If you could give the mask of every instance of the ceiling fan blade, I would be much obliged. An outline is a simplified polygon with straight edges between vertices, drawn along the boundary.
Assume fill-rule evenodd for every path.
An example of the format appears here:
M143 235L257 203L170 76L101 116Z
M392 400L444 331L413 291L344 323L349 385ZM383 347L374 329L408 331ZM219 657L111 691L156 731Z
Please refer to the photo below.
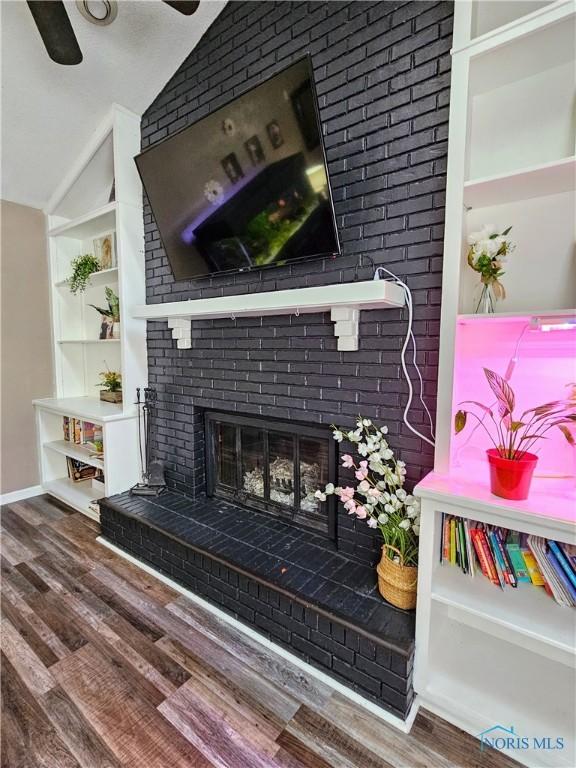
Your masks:
M69 65L75 65L82 62L83 57L73 29L63 2L56 0L27 0L27 4L31 12L49 57L58 64Z
M199 5L199 0L163 0L166 4L173 8L182 14L188 16L192 15L197 9Z

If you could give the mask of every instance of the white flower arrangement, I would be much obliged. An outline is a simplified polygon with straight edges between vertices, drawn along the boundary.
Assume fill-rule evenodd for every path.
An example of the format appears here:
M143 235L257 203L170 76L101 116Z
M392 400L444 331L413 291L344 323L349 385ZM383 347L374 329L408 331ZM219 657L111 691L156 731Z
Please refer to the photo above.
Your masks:
M356 461L350 453L341 456L342 467L353 470L357 482L355 486L339 487L329 484L314 494L322 502L330 495L337 495L349 514L365 521L370 528L379 529L385 543L398 550L405 565L417 565L418 555L418 538L420 531L420 502L403 488L406 472L405 463L396 459L385 437L389 431L387 427L377 427L368 419L358 418L356 429L348 432L333 426L333 437L339 443L346 439L355 445L361 459Z
M481 281L484 286L492 288L496 300L506 298L506 293L500 279L504 274L504 267L509 254L514 250L515 246L507 236L513 227L509 227L500 233L496 231L494 225L488 223L480 231L471 233L468 238L468 248L467 260L470 267L481 275Z

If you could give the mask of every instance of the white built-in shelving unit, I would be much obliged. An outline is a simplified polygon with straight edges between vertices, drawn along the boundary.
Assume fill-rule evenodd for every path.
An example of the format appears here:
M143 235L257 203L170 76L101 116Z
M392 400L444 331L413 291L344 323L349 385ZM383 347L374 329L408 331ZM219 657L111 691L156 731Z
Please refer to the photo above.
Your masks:
M134 159L140 148L139 117L115 104L69 173L55 192L47 207L55 387L56 398L35 400L42 485L46 491L85 513L95 517L90 501L127 489L138 480L137 422L133 402L136 387L147 383L145 322L132 317L132 308L144 301L145 287L142 191ZM72 260L82 254L95 253L94 240L111 233L115 238L115 265L92 275L85 291L74 296L68 286ZM104 459L94 459L87 448L64 440L62 425L64 415L102 426L104 446ZM120 332L118 338L99 340L101 317L90 305L106 306L105 290L109 286L120 298ZM99 400L99 373L107 368L122 374L123 404L106 403ZM76 483L68 478L66 457L75 458L104 471L105 484L88 480Z
M576 330L557 330L546 333L532 328L535 317L559 322L576 319L575 191L576 187L576 25L576 5L570 0L552 2L464 1L456 3L452 71L435 470L416 487L422 502L416 641L415 685L421 704L474 735L494 726L514 727L517 736L564 738L564 750L511 750L506 754L533 768L575 766L576 681L575 676L576 610L560 606L541 589L523 583L516 589L498 590L480 574L473 578L440 561L442 514L454 515L568 543L576 542L575 451L558 435L543 445L530 497L522 502L506 501L490 494L485 449L489 447L481 430L466 430L456 438L452 434L453 415L460 401L473 398L490 404L491 394L483 384L483 366L503 373L512 365L511 383L522 409L564 396L563 386L576 380ZM502 281L508 293L493 316L474 315L473 292L479 276L466 265L467 235L491 222L500 231L511 225L516 249L510 257Z

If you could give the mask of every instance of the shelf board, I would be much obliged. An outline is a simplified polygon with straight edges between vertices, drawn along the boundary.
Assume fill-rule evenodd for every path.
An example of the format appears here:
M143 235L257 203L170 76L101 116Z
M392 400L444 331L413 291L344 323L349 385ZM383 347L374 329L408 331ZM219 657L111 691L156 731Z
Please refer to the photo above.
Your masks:
M108 403L95 398L87 397L63 398L49 398L33 400L33 405L40 409L65 416L71 416L99 424L136 417L132 405L128 411L123 411L123 404Z
M522 501L507 500L493 495L490 491L487 478L485 482L461 478L454 474L443 474L431 472L414 488L414 493L420 497L436 502L439 511L449 512L450 506L456 506L458 514L469 518L502 526L511 529L569 542L574 540L576 513L576 490L574 479L556 480L534 479L529 499Z
M80 511L93 519L98 521L99 517L94 511L89 508L89 502L94 499L98 499L103 498L104 493L98 489L92 487L91 480L84 480L77 483L66 477L46 482L43 485L44 490L69 505Z
M471 57L489 54L514 43L522 43L526 38L526 44L530 45L530 39L534 34L551 26L562 20L569 19L574 13L572 0L557 0L533 12L517 18L503 25L470 39L462 45L452 49L452 55L465 52Z
M102 270L101 270L92 274L90 280L89 284L96 284L108 281L114 282L118 282L118 267ZM54 283L55 288L68 287L69 278L61 280Z
M116 344L120 343L120 339L61 339L56 343L61 344L80 344L84 345L93 344Z
M82 445L73 443L65 440L60 440L43 443L44 447L61 454L81 461L91 466L104 470L104 460L89 456L92 452L92 450Z
M115 201L95 210L61 225L52 228L48 231L48 235L52 237L64 237L79 240L84 240L91 237L111 231L115 230L116 224L116 213L117 205Z
M576 309L572 308L565 309L543 310L518 312L500 312L488 314L481 314L477 313L469 314L459 314L457 317L457 323L462 324L476 323L488 321L493 322L529 322L532 317L548 317L567 318L576 317Z
M573 156L556 161L526 168L505 174L470 180L464 183L464 204L469 208L476 208L509 203L514 201L540 197L572 191L576 188L576 157Z
M480 573L473 578L461 572L457 567L445 564L438 567L433 574L431 598L453 608L457 615L466 623L468 618L474 618L486 625L485 631L490 632L492 625L498 625L504 629L510 641L523 644L524 637L542 643L541 654L548 655L549 645L565 654L567 664L572 660L576 638L576 625L574 612L568 608L558 605L553 598L546 594L543 587L537 587L530 584L519 584L518 588L506 588L502 590L494 586Z
M231 317L256 317L319 312L330 312L338 342L338 349L342 351L354 351L358 349L359 310L375 309L400 308L405 304L404 290L397 284L389 280L368 280L357 282L229 296L136 306L132 317L153 320L167 320L179 349L191 348L191 322L196 319L213 319Z

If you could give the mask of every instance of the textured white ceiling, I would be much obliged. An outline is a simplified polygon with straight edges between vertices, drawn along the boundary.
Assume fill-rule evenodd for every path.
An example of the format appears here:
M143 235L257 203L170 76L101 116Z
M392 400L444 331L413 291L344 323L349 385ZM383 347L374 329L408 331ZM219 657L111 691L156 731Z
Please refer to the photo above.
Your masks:
M79 13L73 1L65 4L84 57L80 65L67 67L56 64L49 59L26 3L22 0L0 0L1 27L2 133L2 198L42 209L53 192L113 103L117 103L139 114L145 110L194 47L225 5L225 0L203 0L194 16L185 17L159 0L120 0L117 18L110 26L99 27L89 23Z

